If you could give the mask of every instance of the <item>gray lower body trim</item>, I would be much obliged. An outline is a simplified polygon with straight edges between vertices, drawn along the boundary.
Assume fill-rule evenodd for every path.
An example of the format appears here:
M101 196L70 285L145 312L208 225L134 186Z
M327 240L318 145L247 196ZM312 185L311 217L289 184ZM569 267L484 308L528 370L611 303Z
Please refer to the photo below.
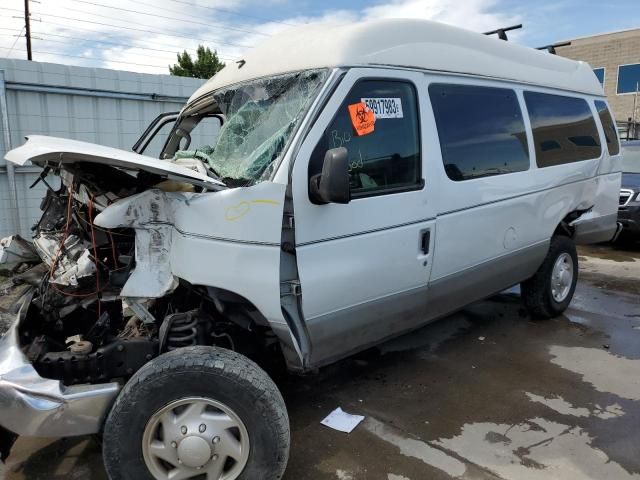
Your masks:
M407 331L424 322L427 315L427 285L418 288L358 305L312 319L307 321L307 328L311 341L310 367L315 367L333 362L377 343L382 339L393 337L399 332Z
M307 326L311 340L310 368L315 368L335 361L417 328L453 312L475 301L488 297L525 280L533 275L542 263L548 251L549 241L543 242L499 257L462 271L437 280L426 286L379 299L309 320Z
M513 252L480 264L462 271L436 280L430 283L428 295L428 301L429 317L437 318L453 312L468 304L490 296L530 278L539 268L547 254L549 247L549 241L544 241L535 245Z
M617 231L617 214L602 216L583 221L579 220L573 225L575 229L574 240L576 244L589 244L605 242L612 240Z

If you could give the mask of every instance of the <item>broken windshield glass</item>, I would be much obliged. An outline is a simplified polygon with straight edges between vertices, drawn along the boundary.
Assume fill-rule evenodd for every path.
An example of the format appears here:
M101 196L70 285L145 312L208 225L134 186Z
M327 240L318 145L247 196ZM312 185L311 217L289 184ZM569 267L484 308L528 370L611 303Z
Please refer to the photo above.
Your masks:
M275 76L251 81L218 90L213 93L213 100L225 118L214 144L201 146L196 149L176 153L177 158L197 158L205 162L215 175L230 183L250 184L268 176L275 165L275 160L280 157L297 125L315 98L320 87L328 76L328 70L312 70Z

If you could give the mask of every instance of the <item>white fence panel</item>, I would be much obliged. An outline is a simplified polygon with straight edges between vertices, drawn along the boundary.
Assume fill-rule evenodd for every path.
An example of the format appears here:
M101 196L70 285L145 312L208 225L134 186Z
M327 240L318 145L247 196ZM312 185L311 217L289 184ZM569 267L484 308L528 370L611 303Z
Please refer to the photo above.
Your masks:
M0 238L19 231L26 239L31 237L30 229L40 216L39 204L45 188L42 183L32 190L28 188L37 178L39 170L33 167L15 168L15 177L17 201L16 208L12 208L7 164L4 158L5 152L22 144L26 135L48 135L86 141L129 150L151 121L160 113L180 110L188 98L204 81L199 79L70 66L21 60L0 58L0 96L4 87L8 133L4 128L0 137ZM0 110L0 121L3 114Z

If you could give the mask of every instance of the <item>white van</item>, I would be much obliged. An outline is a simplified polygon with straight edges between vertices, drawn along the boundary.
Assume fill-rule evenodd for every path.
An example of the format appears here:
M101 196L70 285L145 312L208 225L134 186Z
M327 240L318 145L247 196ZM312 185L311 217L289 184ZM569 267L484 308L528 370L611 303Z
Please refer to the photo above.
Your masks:
M13 326L0 341L0 423L5 457L16 435L63 436L103 433L105 465L111 479L278 479L283 475L289 452L289 423L283 399L271 379L254 363L281 359L293 373L312 370L453 312L468 304L520 283L524 302L536 319L560 315L570 303L577 281L576 244L610 240L614 236L621 176L618 138L601 86L588 65L452 27L418 20L386 20L339 27L305 26L272 38L223 70L197 91L180 113L159 118L131 152L62 139L33 136L5 157L20 166L29 161L62 180L59 189L52 182L31 244L41 263L15 279L34 286L22 301ZM172 126L158 159L142 154L166 125ZM205 145L191 144L202 125L209 140Z

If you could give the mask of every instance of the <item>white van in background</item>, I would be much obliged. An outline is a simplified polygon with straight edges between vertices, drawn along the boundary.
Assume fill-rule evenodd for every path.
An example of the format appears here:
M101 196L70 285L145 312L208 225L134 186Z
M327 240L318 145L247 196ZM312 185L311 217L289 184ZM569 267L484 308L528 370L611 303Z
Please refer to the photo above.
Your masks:
M279 358L294 372L306 372L413 329L518 283L532 317L547 318L561 314L571 302L579 272L575 244L607 241L615 235L621 175L618 136L600 84L588 65L448 26L418 20L386 20L346 26L308 25L270 38L236 64L230 64L195 93L179 115L159 118L155 126L176 122L159 159L142 155L158 128L152 126L132 153L69 140L33 137L6 156L20 165L30 161L61 177L63 186L48 193L32 243L42 263L40 276L21 277L37 286L24 299L14 325L0 341L0 421L4 456L16 435L67 436L104 432L104 460L111 479L278 479L283 475L289 453L289 427L285 404L273 381L252 361ZM222 126L209 145L191 145L192 132L214 118Z

